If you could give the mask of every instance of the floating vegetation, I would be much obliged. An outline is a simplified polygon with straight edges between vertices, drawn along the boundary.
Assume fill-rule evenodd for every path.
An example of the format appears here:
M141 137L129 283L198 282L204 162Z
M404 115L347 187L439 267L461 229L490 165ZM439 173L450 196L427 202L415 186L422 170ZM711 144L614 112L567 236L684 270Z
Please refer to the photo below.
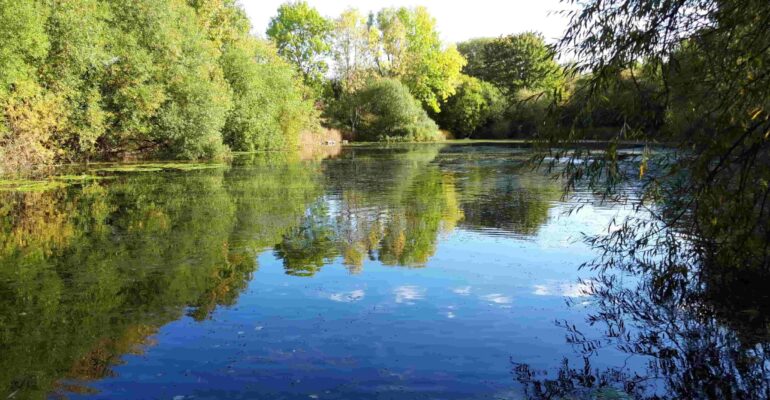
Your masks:
M94 170L100 172L158 172L164 170L161 168L154 167L136 166L131 165L127 166L121 166L101 168Z
M60 181L71 182L78 182L96 180L101 180L113 178L109 176L104 176L89 174L85 174L75 175L69 174L71 175L63 175L55 176L52 178Z
M36 192L51 190L67 186L67 184L63 182L55 180L32 180L17 179L13 180L0 180L0 191Z
M221 168L225 167L225 164L197 163L143 163L141 164L122 164L95 169L94 172L116 172L120 173L127 172L149 172L172 171L187 171L211 169Z
M226 164L194 163L144 163L142 164L108 164L102 167L89 169L88 172L66 174L48 177L44 179L0 179L0 191L37 192L46 191L89 182L115 178L116 176L105 175L105 173L159 172L166 171L189 171L222 168Z

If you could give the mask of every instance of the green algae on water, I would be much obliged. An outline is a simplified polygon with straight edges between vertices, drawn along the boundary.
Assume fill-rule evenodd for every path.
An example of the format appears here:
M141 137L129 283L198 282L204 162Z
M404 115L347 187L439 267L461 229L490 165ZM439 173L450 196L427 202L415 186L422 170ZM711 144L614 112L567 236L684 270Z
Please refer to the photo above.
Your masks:
M75 175L69 174L71 175L62 175L54 176L53 179L54 179L66 182L74 182L72 183L87 181L91 181L109 179L114 177L96 175L90 174L85 174Z
M225 164L193 163L145 163L141 164L129 164L117 165L95 169L94 172L116 172L120 173L131 172L150 172L173 171L189 171L211 169L221 168L225 167Z
M54 180L32 180L17 179L13 180L0 180L0 191L34 192L41 192L61 188L67 186L66 183Z
M194 163L145 163L143 164L117 164L89 170L90 173L57 175L44 179L0 179L0 191L35 192L39 192L62 188L70 185L115 178L115 176L104 175L104 173L160 172L167 171L190 171L223 168L225 164Z

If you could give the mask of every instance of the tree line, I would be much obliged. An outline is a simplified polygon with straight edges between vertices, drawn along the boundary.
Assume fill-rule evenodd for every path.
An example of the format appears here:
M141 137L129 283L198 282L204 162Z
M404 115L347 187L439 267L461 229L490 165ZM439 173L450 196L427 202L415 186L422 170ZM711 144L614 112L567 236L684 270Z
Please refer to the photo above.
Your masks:
M0 0L0 166L8 173L32 166L86 160L143 157L190 159L223 157L231 150L241 151L286 148L297 142L299 132L317 123L317 114L307 90L292 66L281 58L272 44L250 34L251 26L243 10L232 0L143 0L127 2L118 0L36 1Z
M449 134L453 137L508 137L520 131L522 111L514 107L520 98L562 89L563 83L563 69L556 61L555 53L540 34L534 32L473 40L455 45L442 43L436 28L436 21L425 8L387 8L365 15L352 7L335 18L326 18L304 1L282 4L268 27L267 35L276 45L280 54L293 63L302 74L306 84L314 89L318 100L323 103L325 121L357 140L375 141L379 140L424 141L443 139Z
M550 90L560 85L560 68L542 37L533 33L473 41L455 46L441 43L435 20L425 8L387 8L365 16L353 8L332 19L324 17L302 0L281 5L262 39L251 34L252 27L242 8L233 0L144 0L127 3L115 0L39 1L0 0L0 168L6 173L56 163L111 159L154 158L199 159L222 158L232 151L287 149L297 146L299 132L315 130L321 122L357 140L431 141L444 138L439 128L464 138L492 132L505 137L513 124L511 103L524 90Z
M568 132L576 130L585 138L608 140L620 131L629 136L637 131L656 132L665 128L680 129L682 122L680 116L688 115L689 100L698 101L697 95L682 90L693 87L690 77L682 68L696 68L692 64L676 65L676 73L665 77L662 69L644 58L612 71L601 71L579 67L574 50L549 44L539 32L527 32L491 38L477 38L455 44L442 44L434 19L425 8L387 8L365 15L352 7L335 18L327 18L302 0L281 5L267 28L267 35L283 57L295 66L321 106L324 121L356 140L375 141L427 141L448 138L492 138L497 139L546 137L555 131ZM665 89L680 89L679 97L687 101L668 102L659 94ZM606 78L600 88L592 84L600 75ZM686 52L686 43L680 43L681 51Z

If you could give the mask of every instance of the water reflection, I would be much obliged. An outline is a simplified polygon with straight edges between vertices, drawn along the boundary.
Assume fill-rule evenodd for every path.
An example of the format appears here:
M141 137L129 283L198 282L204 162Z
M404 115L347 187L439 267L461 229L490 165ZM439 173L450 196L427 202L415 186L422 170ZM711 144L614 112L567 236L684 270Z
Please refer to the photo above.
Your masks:
M360 273L365 259L377 260L386 265L416 267L423 266L434 253L439 234L451 232L463 217L453 177L430 163L439 154L439 147L425 146L402 151L380 152L354 151L345 158L326 165L325 178L331 192L306 212L300 224L284 235L283 240L275 246L275 254L283 260L288 275L311 276L334 258L341 257L352 273Z
M38 398L43 396L59 378L95 379L111 375L111 367L122 354L137 351L160 326L181 316L183 306L190 306L190 315L202 320L219 304L232 304L256 267L254 254L230 247L229 239L234 232L236 206L226 191L223 173L203 172L174 176L144 174L102 183L90 183L78 188L61 189L40 193L2 193L2 256L0 262L0 315L2 330L0 337L0 386L21 397Z
M743 276L737 281L721 280L732 278L721 276L719 284L748 290L732 290L729 295L715 297L695 279L672 275L653 277L636 277L641 280L635 285L624 284L616 275L601 273L597 282L591 283L592 299L598 306L588 317L588 322L604 327L604 336L585 335L576 325L579 321L565 321L562 325L569 340L583 360L576 365L569 364L570 354L556 372L534 369L525 364L517 364L514 370L517 378L525 387L531 399L608 396L612 398L668 399L766 399L770 397L770 324L766 313L768 304L765 286L768 276L755 276L755 283L748 283ZM592 364L612 349L618 349L628 356L624 363L607 367L597 367Z
M116 371L125 355L143 353L155 343L155 336L166 324L188 317L200 324L208 323L218 308L237 305L251 283L260 278L258 260L267 252L282 264L286 275L313 278L328 266L340 263L353 275L366 273L367 265L418 268L427 266L437 255L443 239L459 231L472 232L490 266L501 263L485 253L492 248L481 237L534 238L553 215L549 210L560 197L557 184L520 168L524 150L501 147L479 148L424 145L345 149L335 160L303 162L288 155L241 155L225 168L177 172L110 173L80 184L39 192L0 192L0 394L20 398L42 398L51 393L97 395L88 383L119 375ZM432 304L438 280L414 283L405 278L388 288L343 288L322 295L329 302L341 305L361 304L386 297L398 305L415 307ZM505 311L516 305L508 287L480 290L457 282L437 296L478 301L479 305ZM453 299L436 312L448 320L465 317ZM539 288L540 294L573 290L559 285ZM498 245L496 251L509 255L506 245ZM484 386L481 377L472 384Z
M554 370L534 368L513 358L515 378L523 385L530 399L583 398L695 399L770 399L770 298L766 289L770 274L763 269L714 262L710 253L703 253L702 263L683 256L691 245L687 236L677 234L675 247L667 249L666 258L655 252L647 250L628 256L616 249L629 245L627 240L617 242L594 266L592 279L583 281L574 287L564 286L563 296L571 297L572 306L590 304L587 315L581 320L559 321L574 352L566 354L561 366ZM622 362L608 363L604 359L608 352L621 352ZM632 218L643 228L657 227L641 218ZM539 285L537 292L550 295L553 289ZM599 327L600 331L586 333L584 326ZM595 243L607 244L601 236ZM603 238L614 238L610 232Z

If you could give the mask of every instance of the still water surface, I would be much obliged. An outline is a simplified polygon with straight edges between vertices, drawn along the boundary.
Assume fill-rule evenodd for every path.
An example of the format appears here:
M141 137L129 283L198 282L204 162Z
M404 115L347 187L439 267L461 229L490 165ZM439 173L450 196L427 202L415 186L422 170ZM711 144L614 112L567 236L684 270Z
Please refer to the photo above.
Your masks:
M422 145L385 148L348 147L339 156L321 161L300 161L284 155L239 155L231 165L204 170L101 173L102 178L44 191L0 193L0 398L145 399L515 399L521 389L512 372L516 362L548 370L573 353L556 321L581 321L592 304L578 267L593 256L580 235L601 232L613 217L628 212L623 207L594 203L568 215L575 201L563 200L559 183L522 167L528 150L509 146ZM625 355L608 349L594 366L628 362Z

